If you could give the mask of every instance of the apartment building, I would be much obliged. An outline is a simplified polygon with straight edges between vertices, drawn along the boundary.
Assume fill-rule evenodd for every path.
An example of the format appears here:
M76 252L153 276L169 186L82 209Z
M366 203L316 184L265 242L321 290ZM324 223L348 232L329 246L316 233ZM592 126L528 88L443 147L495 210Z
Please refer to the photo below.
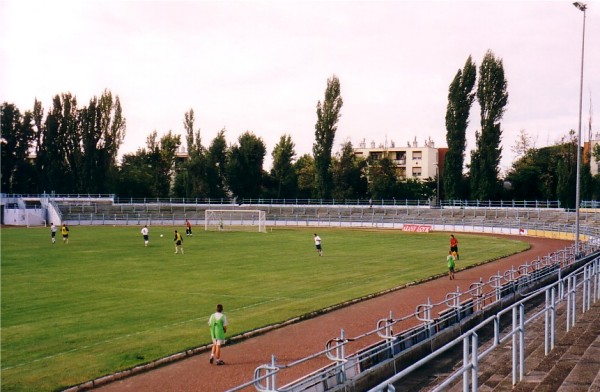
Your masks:
M429 178L436 178L438 170L438 163L440 163L440 174L443 170L443 156L447 149L441 149L435 148L434 142L430 139L426 140L423 146L419 146L416 137L414 141L406 146L399 146L393 141L377 144L372 140L368 146L364 138L360 143L358 147L354 149L355 155L369 161L381 159L386 157L393 161L396 166L398 177L403 180L411 178L422 180Z
M590 169L591 175L594 176L600 174L600 160L596 159L593 153L594 149L600 144L600 132L597 132L592 136L590 132L590 142L584 142L583 155L583 164L588 163L589 159Z

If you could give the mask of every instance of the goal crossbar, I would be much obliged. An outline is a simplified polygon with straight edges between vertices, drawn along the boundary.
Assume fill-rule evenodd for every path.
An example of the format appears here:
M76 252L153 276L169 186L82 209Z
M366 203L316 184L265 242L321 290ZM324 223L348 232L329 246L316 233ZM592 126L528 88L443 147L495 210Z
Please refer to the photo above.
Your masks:
M237 209L233 210L205 210L205 231L251 231L266 232L266 212L262 210L244 210Z

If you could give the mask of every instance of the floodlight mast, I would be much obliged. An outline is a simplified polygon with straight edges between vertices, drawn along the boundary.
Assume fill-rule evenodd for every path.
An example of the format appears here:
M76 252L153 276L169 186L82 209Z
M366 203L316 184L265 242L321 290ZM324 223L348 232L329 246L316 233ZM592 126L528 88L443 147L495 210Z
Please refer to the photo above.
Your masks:
M574 2L573 5L578 9L583 12L583 27L582 40L581 61L580 84L579 111L579 122L577 144L577 157L576 180L576 217L575 250L575 258L579 256L580 223L579 215L580 199L580 186L581 164L581 138L582 116L582 97L583 81L584 59L585 37L585 25L587 4L579 2Z

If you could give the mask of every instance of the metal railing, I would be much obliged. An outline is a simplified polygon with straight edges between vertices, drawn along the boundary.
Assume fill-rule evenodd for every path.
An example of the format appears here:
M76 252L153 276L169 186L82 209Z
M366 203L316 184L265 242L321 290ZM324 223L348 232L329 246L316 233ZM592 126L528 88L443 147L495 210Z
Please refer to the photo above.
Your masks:
M301 198L241 198L233 197L211 198L184 198L180 197L160 198L142 198L120 197L114 194L91 193L73 194L46 193L40 194L10 194L0 193L0 198L6 200L40 198L51 198L57 200L84 200L88 199L99 200L110 200L115 203L142 204L146 203L153 204L159 203L178 204L235 204L278 205L291 205L330 206L334 205L359 206L410 206L438 208L460 207L495 208L551 208L558 209L562 208L560 201L556 200L442 200L438 202L433 199L370 199L366 198L350 199L323 199ZM600 209L600 200L590 200L580 202L580 208Z
M478 373L479 363L496 349L507 342L511 343L512 360L511 373L513 386L523 379L525 371L525 335L529 326L537 319L543 317L544 331L544 351L547 356L555 346L557 307L563 304L566 308L565 317L567 333L576 323L577 304L581 303L581 314L589 311L592 303L600 300L600 257L596 257L585 265L556 282L546 286L481 322L477 326L383 382L368 391L371 392L395 392L394 384L420 367L429 363L446 352L456 347L463 347L463 363L461 367L432 389L432 391L442 391L462 378L463 391L478 390ZM478 332L491 325L494 332L491 345L487 347L480 344ZM541 302L545 305L528 316L524 311L528 304ZM502 319L508 317L512 321L508 329L501 331Z
M550 208L554 209L561 208L560 201L544 200L487 200L483 201L477 200L444 200L437 204L430 199L326 199L292 198L285 199L269 198L127 198L115 197L115 203L135 204L154 203L181 204L202 204L263 205L287 205L310 206L393 206L404 206L434 208L444 207L511 208Z
M550 280L566 281L560 277L564 270L574 264L577 258L571 246L493 276L486 280L481 279L472 283L467 291L449 293L441 301L434 303L430 301L417 307L415 313L395 319L392 314L378 322L375 329L354 337L346 337L343 328L339 336L327 342L324 350L288 364L277 363L274 354L270 364L260 366L255 370L254 379L229 391L238 391L252 386L258 391L266 392L285 391L326 391L325 386L333 387L343 385L347 380L355 378L367 370L394 359L398 355L409 353L412 348L432 338L455 324L463 323L477 314L495 309L500 304L511 298L527 294L532 290ZM303 378L285 386L277 386L277 374L291 368L323 356L331 360L332 364L314 371ZM593 239L583 244L583 254L591 254L600 251L600 230L596 228ZM451 344L455 345L469 341L476 345L476 331L456 338ZM374 335L382 339L380 343L360 348L360 341L365 341ZM422 364L423 359L406 369L399 372L395 377L402 378ZM485 324L495 322L508 311L503 311L485 321ZM560 294L572 292L570 287L560 290ZM356 351L352 355L346 356L351 347ZM598 296L597 282L594 288L594 296ZM428 358L433 358L443 353L431 354ZM594 274L598 274L597 262ZM402 331L395 334L391 331Z

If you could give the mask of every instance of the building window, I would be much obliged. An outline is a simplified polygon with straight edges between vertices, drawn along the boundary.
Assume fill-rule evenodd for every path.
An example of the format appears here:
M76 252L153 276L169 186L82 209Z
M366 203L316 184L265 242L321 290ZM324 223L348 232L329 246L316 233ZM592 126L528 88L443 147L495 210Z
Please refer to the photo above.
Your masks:
M405 165L406 163L406 153L403 151L396 151L394 157L394 163L398 165Z
M422 158L422 152L420 151L414 151L412 155L413 156L413 160L421 160Z
M383 155L381 152L371 152L369 158L372 160L378 160L382 159Z
M397 177L401 180L405 180L406 178L406 168L404 167L399 167L401 168L397 168L396 171Z

